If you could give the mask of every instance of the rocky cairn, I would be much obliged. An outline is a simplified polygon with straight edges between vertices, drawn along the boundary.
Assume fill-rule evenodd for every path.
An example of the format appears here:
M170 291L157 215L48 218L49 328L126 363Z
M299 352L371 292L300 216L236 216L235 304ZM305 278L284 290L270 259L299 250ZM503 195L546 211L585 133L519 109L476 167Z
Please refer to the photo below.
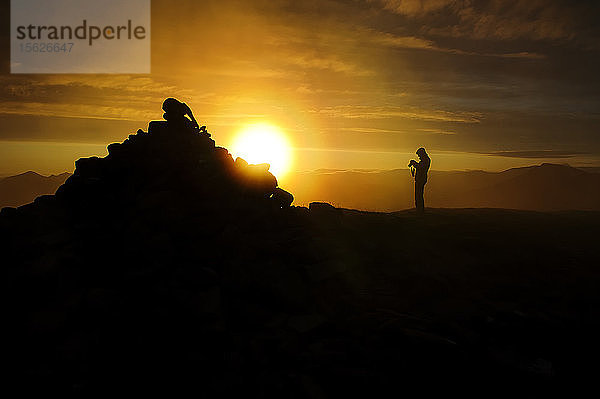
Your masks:
M293 196L277 186L277 179L270 173L268 164L250 165L240 157L234 160L225 148L216 146L205 126L200 127L185 116L185 108L173 110L175 99L167 99L163 105L165 121L150 121L147 133L140 129L122 143L113 143L108 146L109 155L104 158L93 157L79 159L75 164L75 172L57 192L57 197L76 206L103 203L120 203L119 198L131 201L132 197L176 194L182 198L199 201L198 205L203 206L210 202L218 202L221 208L245 204L249 206L287 208L293 201Z
M87 394L123 392L194 392L208 395L285 396L292 391L311 389L312 383L297 373L302 365L300 338L324 323L324 313L342 288L336 281L318 244L310 238L308 209L291 206L293 195L277 187L277 180L268 170L268 165L249 165L239 158L234 160L225 148L217 147L204 126L199 127L186 105L169 98L164 105L166 121L151 121L147 132L140 130L122 142L108 145L108 156L78 159L75 172L54 194L37 198L34 203L16 208L4 208L0 214L0 245L6 293L10 303L5 308L5 328L9 336L4 345L5 360L10 364L10 384L23 392L81 392Z

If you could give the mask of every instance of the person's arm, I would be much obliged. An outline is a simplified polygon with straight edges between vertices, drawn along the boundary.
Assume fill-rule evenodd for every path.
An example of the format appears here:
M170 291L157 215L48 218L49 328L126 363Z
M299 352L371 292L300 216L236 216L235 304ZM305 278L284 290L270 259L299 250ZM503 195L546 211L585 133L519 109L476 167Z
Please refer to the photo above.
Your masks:
M409 164L409 167L413 167L417 169L424 167L425 163L422 161L418 162L414 160L411 160Z
M194 117L192 112L188 105L184 103L182 103L185 109L185 115L188 115L190 118L195 128L199 128L199 126L195 118Z

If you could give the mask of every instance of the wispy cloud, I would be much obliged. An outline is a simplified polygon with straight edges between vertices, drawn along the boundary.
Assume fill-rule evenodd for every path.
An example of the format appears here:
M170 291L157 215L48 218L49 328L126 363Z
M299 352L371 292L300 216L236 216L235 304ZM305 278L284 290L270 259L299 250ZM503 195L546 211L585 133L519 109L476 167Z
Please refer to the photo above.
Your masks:
M431 134L450 135L456 135L457 133L453 131L443 130L444 129L428 128L417 128L416 131L422 132L427 134Z
M501 53L485 52L467 51L455 48L446 48L436 45L434 41L412 36L397 36L390 33L382 32L372 32L373 42L392 47L411 49L416 49L433 51L459 55L492 57L511 58L544 59L546 56L538 53L525 51Z
M323 70L329 70L338 73L343 73L352 76L364 76L373 75L373 71L361 67L356 64L341 59L335 56L328 55L326 56L320 56L304 54L297 54L299 55L292 56L285 59L284 62L305 68L311 68Z
M112 120L135 121L145 121L156 118L157 113L128 107L116 106L87 105L83 104L67 104L61 103L57 104L36 102L0 102L0 114L11 115L40 116L60 117L84 119Z
M442 129L432 128L399 129L387 129L383 128L363 127L334 127L327 130L338 131L346 131L359 133L376 134L413 134L416 132L425 134L442 135L454 135L457 133L455 132Z
M374 134L382 133L387 133L398 134L410 133L406 130L390 129L377 128L367 127L342 127L340 128L330 128L329 130L347 131L359 133L376 133Z
M308 112L334 117L352 119L367 119L400 118L428 121L459 122L464 123L479 123L483 117L482 113L474 112L435 110L419 109L415 107L399 107L393 106L385 107L354 105L345 106L327 107L319 109L313 109Z
M361 149L339 148L329 148L307 147L295 147L294 149L299 151L318 152L329 152L344 153L367 154L407 154L407 151L383 150L365 150Z

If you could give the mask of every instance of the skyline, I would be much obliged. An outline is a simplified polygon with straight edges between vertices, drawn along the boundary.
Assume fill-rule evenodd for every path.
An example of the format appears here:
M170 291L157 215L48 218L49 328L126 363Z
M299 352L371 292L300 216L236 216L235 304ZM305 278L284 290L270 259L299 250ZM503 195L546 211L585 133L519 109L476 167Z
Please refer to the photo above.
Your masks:
M499 170L545 162L568 163L574 166L600 166L600 84L599 29L594 22L600 8L595 2L537 1L311 1L301 2L277 1L178 2L176 7L169 2L154 0L152 4L152 73L147 75L9 75L9 1L2 1L3 28L1 41L4 54L0 108L0 176L32 170L47 174L73 170L73 162L81 156L106 155L106 144L123 139L162 115L160 106L165 97L175 97L189 104L200 123L207 126L217 144L230 148L233 137L250 124L267 123L280 127L292 144L295 171L328 168L351 169L403 169L418 147L425 146L433 158L432 169L445 170L482 169Z

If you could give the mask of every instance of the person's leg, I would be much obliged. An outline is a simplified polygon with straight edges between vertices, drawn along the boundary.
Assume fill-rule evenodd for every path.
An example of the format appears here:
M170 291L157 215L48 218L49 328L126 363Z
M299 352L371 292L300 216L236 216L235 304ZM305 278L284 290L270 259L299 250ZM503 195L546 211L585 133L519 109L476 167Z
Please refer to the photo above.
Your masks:
M424 184L420 183L415 183L415 206L417 211L422 212L424 211Z
M419 205L418 197L419 199L419 190L418 186L419 186L417 182L415 182L414 187L414 197L415 209L419 210L418 209Z
M421 207L424 212L425 205L424 207L424 190L425 184L424 182L421 186L420 195L421 193L420 199L421 203Z

